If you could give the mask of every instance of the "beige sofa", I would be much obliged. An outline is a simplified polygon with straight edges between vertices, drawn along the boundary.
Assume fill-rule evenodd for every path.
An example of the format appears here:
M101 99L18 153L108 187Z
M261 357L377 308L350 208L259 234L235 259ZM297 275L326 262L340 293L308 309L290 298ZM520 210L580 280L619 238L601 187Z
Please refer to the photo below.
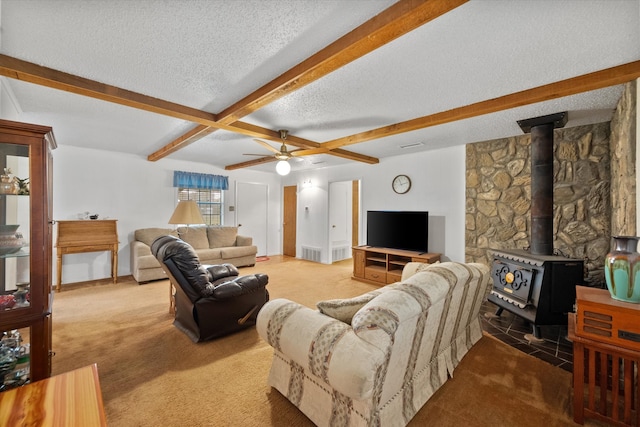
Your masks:
M489 288L489 269L486 265L447 262L438 264L406 265L401 281L375 290L355 298L319 302L317 311L285 299L276 299L266 303L258 314L257 328L259 335L275 349L268 383L289 400L318 426L405 426L430 397L452 376L455 368L468 351L482 336L479 310Z
M172 235L178 237L188 243L194 248L200 259L201 264L209 265L226 263L230 263L237 267L250 266L255 265L257 251L257 247L252 244L252 237L237 235L237 227L192 226L188 227L180 227L176 230L165 228L148 228L135 230L131 247L131 268L134 279L139 283L168 278L157 260L152 254L150 247L155 239L163 235Z

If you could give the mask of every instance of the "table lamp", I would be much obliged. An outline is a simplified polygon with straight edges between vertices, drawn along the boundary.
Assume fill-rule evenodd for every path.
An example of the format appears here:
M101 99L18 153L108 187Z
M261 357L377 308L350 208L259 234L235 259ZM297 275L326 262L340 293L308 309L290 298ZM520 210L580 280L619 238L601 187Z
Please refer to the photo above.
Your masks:
M196 200L181 200L176 207L169 221L169 224L182 224L186 225L195 224L204 224L205 222L195 201Z

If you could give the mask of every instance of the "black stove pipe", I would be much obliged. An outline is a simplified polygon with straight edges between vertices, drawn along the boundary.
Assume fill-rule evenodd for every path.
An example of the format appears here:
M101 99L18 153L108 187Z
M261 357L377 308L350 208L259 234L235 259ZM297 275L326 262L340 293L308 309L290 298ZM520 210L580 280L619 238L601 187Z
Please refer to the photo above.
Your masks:
M553 255L553 206L554 202L553 193L553 139L554 123L547 123L531 127L531 231L530 252L535 255Z
M517 122L525 133L531 132L531 218L530 253L534 255L553 255L553 222L554 218L553 177L553 161L554 129L562 127L567 123L568 117L567 112L563 112L519 121Z

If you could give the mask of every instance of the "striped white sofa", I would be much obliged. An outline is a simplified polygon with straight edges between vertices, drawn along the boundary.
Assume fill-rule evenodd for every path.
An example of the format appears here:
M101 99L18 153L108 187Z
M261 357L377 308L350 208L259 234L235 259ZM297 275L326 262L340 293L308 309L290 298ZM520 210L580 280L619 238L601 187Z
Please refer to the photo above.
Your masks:
M446 262L437 264L410 263L405 267L401 281L351 299L319 302L317 311L285 299L272 300L263 306L257 317L257 329L261 337L275 349L268 382L318 426L404 426L447 379L467 352L482 337L479 310L489 288L489 268L483 264Z

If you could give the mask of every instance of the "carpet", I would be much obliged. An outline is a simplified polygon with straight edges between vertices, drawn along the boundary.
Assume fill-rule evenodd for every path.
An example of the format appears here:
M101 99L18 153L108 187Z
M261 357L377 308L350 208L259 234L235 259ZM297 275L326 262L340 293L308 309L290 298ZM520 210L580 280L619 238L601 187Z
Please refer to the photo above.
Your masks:
M152 426L309 426L314 425L281 395L266 384L272 351L253 328L206 343L195 344L173 326L168 309L168 283L164 280L141 285L132 280L124 280L119 283L71 288L55 294L53 306L53 375L97 362L108 423L111 427ZM486 335L464 358L449 381L420 410L409 425L466 426L573 426L571 414L571 374L508 346ZM269 274L271 298L286 297L311 307L321 299L356 296L376 287L351 280L351 261L327 265L279 257L273 257L259 266L241 269L241 273L262 272Z

